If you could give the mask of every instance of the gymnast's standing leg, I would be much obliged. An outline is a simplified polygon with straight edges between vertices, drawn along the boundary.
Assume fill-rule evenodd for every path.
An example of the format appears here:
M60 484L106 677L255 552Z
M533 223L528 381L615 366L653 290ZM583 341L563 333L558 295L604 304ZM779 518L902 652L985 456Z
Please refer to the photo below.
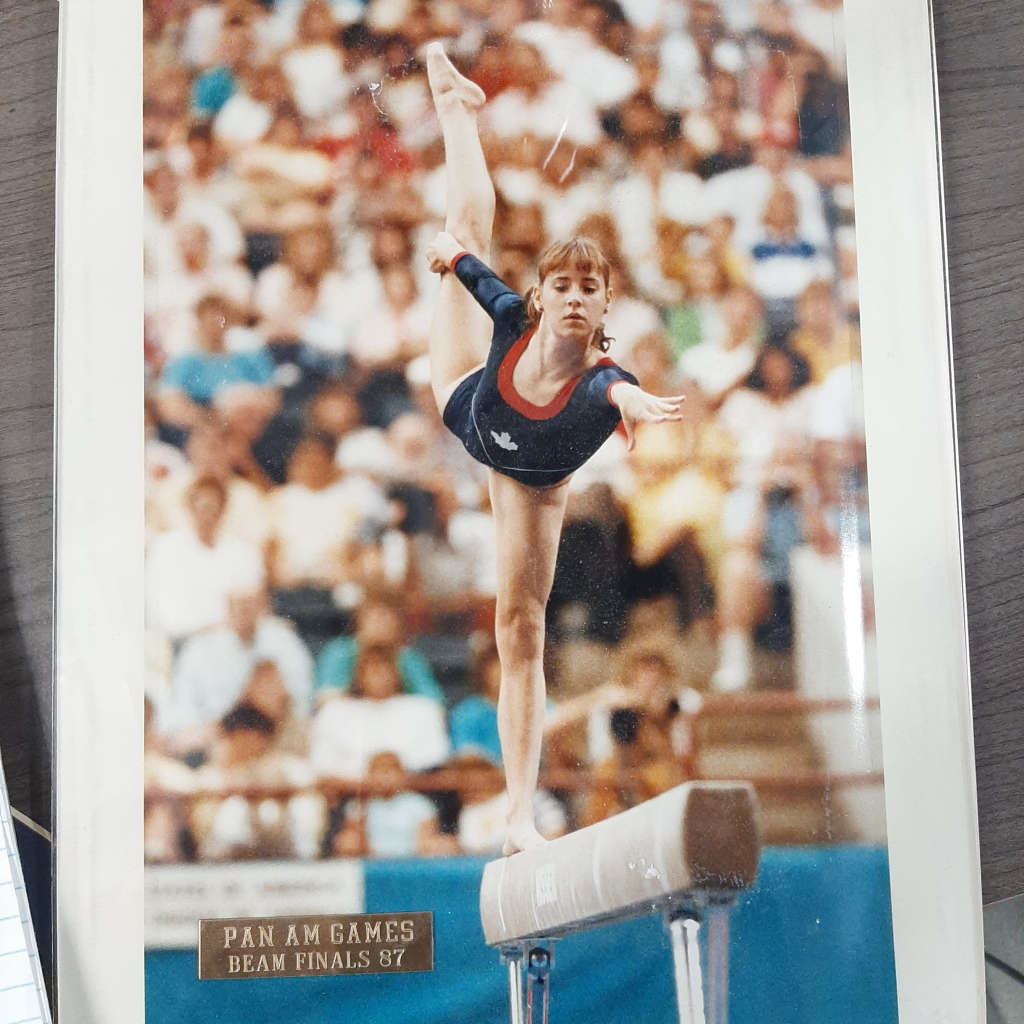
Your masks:
M492 470L490 474L490 494L497 534L498 580L496 611L496 639L502 671L498 705L498 724L510 805L503 854L508 855L545 842L535 827L534 798L537 787L545 713L546 687L543 665L546 607L552 584L568 493L568 481L549 488L531 488Z

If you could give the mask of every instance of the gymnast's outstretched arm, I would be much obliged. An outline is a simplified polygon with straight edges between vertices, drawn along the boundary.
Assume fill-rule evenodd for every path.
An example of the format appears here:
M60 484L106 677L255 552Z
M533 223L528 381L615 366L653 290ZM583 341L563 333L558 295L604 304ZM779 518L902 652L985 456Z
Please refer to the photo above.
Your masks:
M686 399L685 395L660 397L646 392L637 385L624 381L618 381L608 389L608 400L618 408L626 436L628 450L632 451L635 445L636 426L641 423L677 422L682 420L681 406Z

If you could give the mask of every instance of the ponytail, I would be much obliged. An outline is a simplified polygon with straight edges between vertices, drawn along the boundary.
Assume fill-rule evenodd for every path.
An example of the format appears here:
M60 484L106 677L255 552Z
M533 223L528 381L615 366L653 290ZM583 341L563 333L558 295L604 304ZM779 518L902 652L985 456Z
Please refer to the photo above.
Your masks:
M527 292L525 296L526 308L527 315L531 323L538 324L541 317L541 311L537 305L536 300L539 294L540 289L540 285L533 285Z
M591 341L591 345L597 348L603 353L607 353L609 350L614 338L610 337L605 334L605 325L602 323L596 330Z

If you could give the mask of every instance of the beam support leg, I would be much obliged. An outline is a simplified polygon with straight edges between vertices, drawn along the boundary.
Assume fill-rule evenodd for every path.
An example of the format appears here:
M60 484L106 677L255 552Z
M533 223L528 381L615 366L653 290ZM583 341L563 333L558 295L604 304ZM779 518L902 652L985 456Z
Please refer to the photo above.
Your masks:
M708 1024L728 1024L729 961L728 956L730 903L721 903L712 907L708 917Z
M667 920L672 945L678 1012L680 1024L707 1024L704 1006L703 981L700 959L699 936L701 921L699 913L693 909L672 913Z
M522 980L523 953L521 948L508 948L501 951L502 961L507 965L509 985L510 1024L524 1024L524 1005Z
M548 1024L548 1017L550 982L550 974L553 963L553 951L551 943L546 943L538 939L526 952L526 967L528 988L527 997L527 1017L526 1024Z

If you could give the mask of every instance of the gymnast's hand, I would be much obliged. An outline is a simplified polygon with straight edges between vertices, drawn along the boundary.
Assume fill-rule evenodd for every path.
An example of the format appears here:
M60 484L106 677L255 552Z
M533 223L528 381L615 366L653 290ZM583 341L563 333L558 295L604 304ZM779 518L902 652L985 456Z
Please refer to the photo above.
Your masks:
M431 271L438 274L443 274L449 271L451 267L451 262L456 256L465 251L465 247L450 233L442 231L435 238L426 249L426 257Z
M620 381L611 386L610 396L611 402L618 407L626 434L628 450L632 451L635 444L635 430L637 424L681 421L683 418L681 408L686 396L659 397L648 393L637 386L625 381Z

